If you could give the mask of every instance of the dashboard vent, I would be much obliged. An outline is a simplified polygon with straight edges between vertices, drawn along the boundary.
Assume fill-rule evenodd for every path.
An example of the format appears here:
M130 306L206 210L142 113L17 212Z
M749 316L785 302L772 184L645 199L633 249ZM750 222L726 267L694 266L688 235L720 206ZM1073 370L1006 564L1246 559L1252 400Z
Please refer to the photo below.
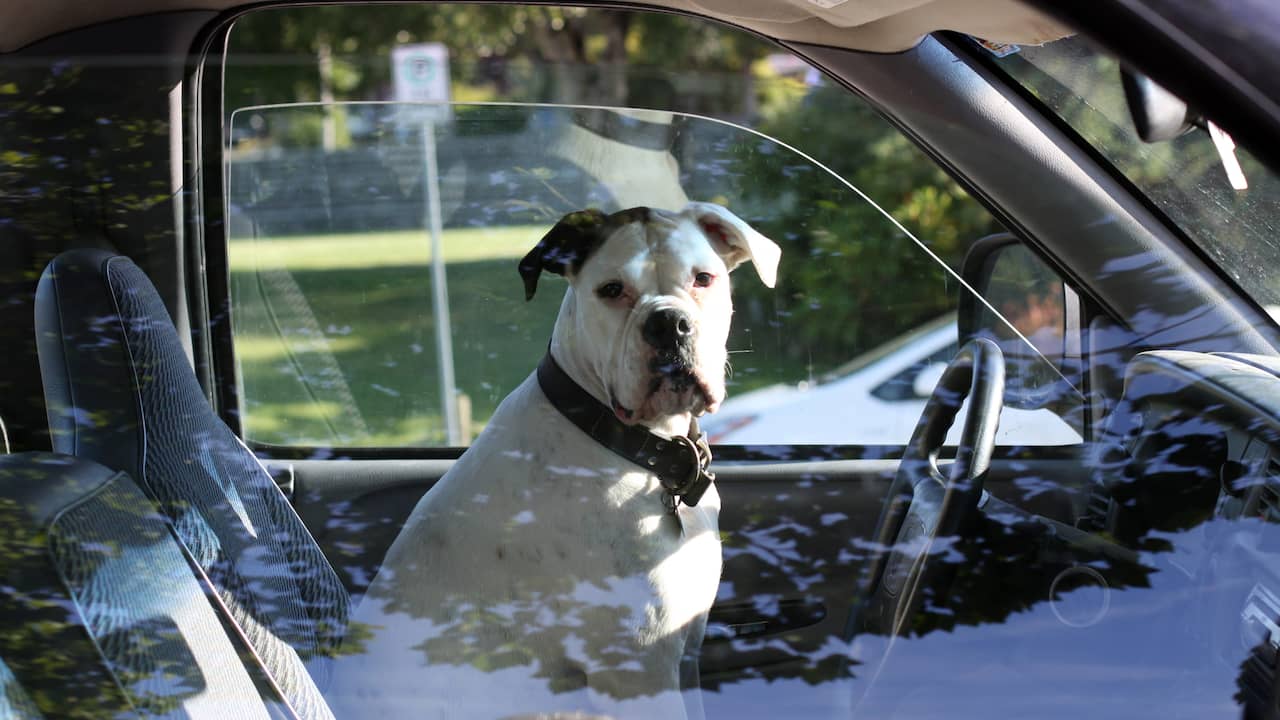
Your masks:
M1261 487L1257 507L1257 516L1268 522L1276 523L1280 523L1280 492L1275 485L1269 484Z
M1083 513L1076 523L1077 528L1089 532L1097 532L1105 529L1111 501L1109 494L1101 486L1095 485L1090 491L1086 502L1086 506Z
M1268 464L1267 471L1267 481L1259 488L1256 506L1256 515L1265 521L1275 523L1280 523L1280 461L1272 459Z

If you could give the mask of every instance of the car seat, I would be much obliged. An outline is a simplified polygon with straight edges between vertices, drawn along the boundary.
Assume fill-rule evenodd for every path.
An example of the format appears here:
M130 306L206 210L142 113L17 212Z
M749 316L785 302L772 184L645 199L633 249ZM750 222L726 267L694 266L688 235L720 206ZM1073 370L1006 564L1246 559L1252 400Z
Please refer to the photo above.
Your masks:
M0 546L5 578L0 594L0 718L70 717L297 718L234 625L206 579L196 571L167 521L127 475L84 460L46 453L24 453L0 457Z
M180 539L190 550L292 706L304 717L321 717L328 713L315 689L327 675L327 661L340 644L350 611L350 598L327 560L276 484L253 455L212 410L184 353L174 325L153 285L130 259L104 250L72 250L56 257L41 276L36 295L37 344L54 451L92 460L130 475L173 523Z

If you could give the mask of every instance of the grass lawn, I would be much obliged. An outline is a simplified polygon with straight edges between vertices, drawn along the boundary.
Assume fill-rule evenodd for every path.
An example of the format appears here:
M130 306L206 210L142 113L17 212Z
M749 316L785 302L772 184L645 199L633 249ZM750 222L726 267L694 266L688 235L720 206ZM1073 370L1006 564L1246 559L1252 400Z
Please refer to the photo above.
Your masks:
M444 444L433 309L429 241L423 231L269 238L233 241L229 250L237 354L244 391L246 436L255 441L291 445L386 446L430 446ZM471 401L471 430L477 433L502 399L531 372L546 348L565 283L545 275L535 298L527 304L515 264L546 231L545 225L487 229L447 229L443 236L457 387ZM776 377L803 378L805 369L778 364L779 353L733 354L736 371L731 391L766 384ZM737 328L729 347L748 351L754 344L749 328Z
M232 241L230 245L231 272L251 272L260 267L285 267L292 271L307 270L368 270L376 268L428 264L431 258L430 239L424 230L355 234L336 234L316 236L295 236ZM448 263L517 259L529 251L548 228L543 226L515 226L495 228L468 228L446 229L443 234L444 254Z

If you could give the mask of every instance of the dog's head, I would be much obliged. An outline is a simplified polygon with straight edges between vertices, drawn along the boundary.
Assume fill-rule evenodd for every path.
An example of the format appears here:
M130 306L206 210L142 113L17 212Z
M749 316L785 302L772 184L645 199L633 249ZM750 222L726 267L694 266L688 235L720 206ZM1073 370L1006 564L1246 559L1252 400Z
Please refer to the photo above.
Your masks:
M528 299L533 297L542 270L565 276L571 282L558 318L553 342L564 346L566 370L609 403L622 422L652 424L667 417L716 411L725 394L726 343L732 311L728 273L749 260L766 286L773 287L781 252L778 246L724 208L710 203L691 203L679 212L634 208L609 215L593 210L567 214L519 264Z

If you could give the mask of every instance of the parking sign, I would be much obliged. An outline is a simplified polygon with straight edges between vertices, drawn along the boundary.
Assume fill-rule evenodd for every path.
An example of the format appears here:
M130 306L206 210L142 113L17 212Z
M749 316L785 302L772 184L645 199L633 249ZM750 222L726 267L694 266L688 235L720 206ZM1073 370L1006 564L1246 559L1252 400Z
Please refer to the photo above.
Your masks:
M450 116L450 90L447 48L440 42L397 46L392 49L394 98L397 103L407 103L398 108L398 113L404 120L416 120L421 123L425 198L424 223L430 240L433 301L439 378L441 390L442 413L449 446L465 445L467 440L464 435L454 371L451 329L444 256L439 181L436 153L435 125L447 122Z
M394 98L397 102L410 103L439 103L415 108L414 115L420 114L425 121L444 122L449 116L450 85L447 48L440 42L394 46L392 53L394 88Z

